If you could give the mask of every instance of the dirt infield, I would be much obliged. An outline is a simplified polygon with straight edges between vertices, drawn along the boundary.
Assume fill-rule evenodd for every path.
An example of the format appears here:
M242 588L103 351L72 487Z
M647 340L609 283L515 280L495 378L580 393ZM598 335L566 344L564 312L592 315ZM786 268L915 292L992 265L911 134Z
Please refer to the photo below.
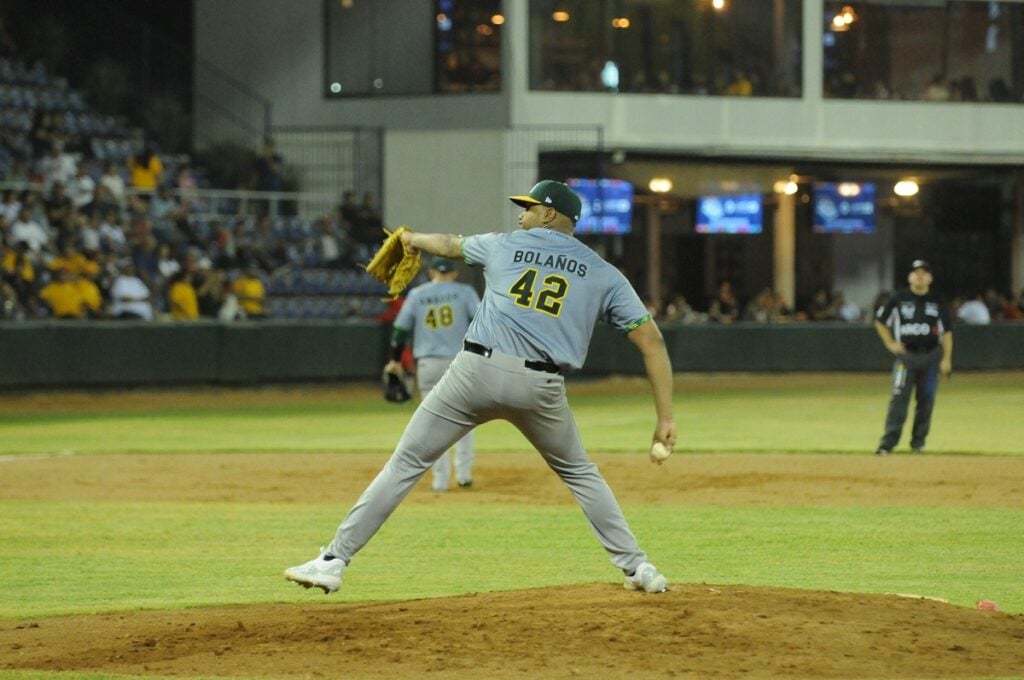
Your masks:
M379 604L347 604L337 598L304 605L260 605L0 621L0 667L164 676L407 678L748 677L755 678L923 678L1015 676L1024 670L1024 616L978 611L918 598L682 583L660 596L632 594L610 584L585 585ZM1024 507L1024 459L1004 457L926 457L902 456L728 455L675 455L668 473L623 455L594 455L624 504L835 505L901 505L995 507ZM0 464L0 499L72 499L300 502L311 495L353 500L384 461L383 455L277 454L220 454L214 458L200 455L101 455L5 459ZM445 496L445 503L570 503L574 502L535 454L483 454L474 490ZM423 483L409 496L407 503L439 503ZM322 469L345 465L347 475L322 475Z

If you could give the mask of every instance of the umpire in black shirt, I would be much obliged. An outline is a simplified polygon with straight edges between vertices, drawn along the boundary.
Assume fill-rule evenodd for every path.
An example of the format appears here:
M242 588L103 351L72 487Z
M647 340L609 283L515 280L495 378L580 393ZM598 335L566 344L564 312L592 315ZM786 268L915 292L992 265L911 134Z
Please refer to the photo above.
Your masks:
M876 450L876 455L889 455L898 442L906 418L912 391L916 390L916 406L910 444L914 453L923 451L928 433L938 384L938 373L949 376L952 369L953 342L950 310L944 301L930 291L933 278L930 265L926 260L913 260L908 277L909 289L899 291L884 305L876 311L875 327L886 348L896 356L892 377L892 397L889 404L884 434Z

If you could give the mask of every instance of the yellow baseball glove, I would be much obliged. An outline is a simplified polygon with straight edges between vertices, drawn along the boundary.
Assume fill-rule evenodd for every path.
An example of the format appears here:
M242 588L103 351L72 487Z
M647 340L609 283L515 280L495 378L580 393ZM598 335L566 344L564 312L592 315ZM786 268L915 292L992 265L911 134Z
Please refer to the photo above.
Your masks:
M401 234L409 229L403 225L396 228L394 232L383 231L388 235L381 247L364 269L373 276L388 285L390 295L395 298L405 289L420 270L421 264L418 251L412 251L402 241Z

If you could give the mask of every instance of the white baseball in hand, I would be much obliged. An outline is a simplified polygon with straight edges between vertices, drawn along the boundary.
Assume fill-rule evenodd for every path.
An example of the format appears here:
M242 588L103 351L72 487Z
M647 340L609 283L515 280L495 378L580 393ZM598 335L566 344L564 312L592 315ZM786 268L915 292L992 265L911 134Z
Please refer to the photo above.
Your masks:
M650 452L651 461L660 464L669 457L671 450L666 445L661 442L656 441L652 446Z

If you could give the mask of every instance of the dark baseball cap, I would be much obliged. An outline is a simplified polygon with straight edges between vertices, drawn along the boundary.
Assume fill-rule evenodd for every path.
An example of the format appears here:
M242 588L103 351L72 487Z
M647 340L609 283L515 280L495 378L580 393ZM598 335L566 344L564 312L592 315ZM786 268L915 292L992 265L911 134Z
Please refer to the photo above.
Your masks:
M929 272L931 272L931 266L926 260L922 259L916 259L911 263L910 271L912 272L918 269L924 269Z
M439 256L435 256L431 261L429 268L436 270L442 273L447 273L456 270L456 264L453 260Z
M570 219L574 223L579 219L582 206L581 198L565 183L552 180L543 180L535 185L527 195L520 195L508 196L511 201L525 208L535 205L542 205L549 206Z

